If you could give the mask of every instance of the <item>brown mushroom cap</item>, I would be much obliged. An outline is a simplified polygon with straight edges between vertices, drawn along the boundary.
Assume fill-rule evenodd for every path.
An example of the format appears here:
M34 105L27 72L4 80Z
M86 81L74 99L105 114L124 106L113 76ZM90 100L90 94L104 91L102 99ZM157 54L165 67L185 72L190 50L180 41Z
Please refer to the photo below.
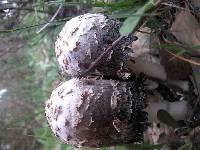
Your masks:
M110 19L106 16L102 14L92 14L88 13L83 15L73 18L67 22L58 36L55 45L55 50L57 59L60 66L63 72L74 77L81 75L84 71L88 69L91 64L120 36L119 30L120 24L117 20ZM92 73L103 75L112 75L117 74L118 70L120 70L122 66L123 52L121 48L114 48L112 52L106 55L103 59L101 63L95 69L90 72Z
M143 110L146 106L145 102L146 98L145 90L141 83L137 81L131 82L122 82L111 80L78 79L74 78L59 85L52 93L51 97L46 103L45 111L48 122L54 134L65 143L73 145L77 147L85 146L88 147L100 147L135 142L142 142L143 133L147 126L147 113Z

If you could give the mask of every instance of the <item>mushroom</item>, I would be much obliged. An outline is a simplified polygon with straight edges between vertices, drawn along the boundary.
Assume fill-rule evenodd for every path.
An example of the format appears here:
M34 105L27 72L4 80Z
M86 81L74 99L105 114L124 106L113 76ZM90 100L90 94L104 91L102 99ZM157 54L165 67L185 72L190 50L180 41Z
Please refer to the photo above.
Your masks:
M117 20L110 19L106 16L102 14L94 14L86 13L88 14L81 15L73 18L67 22L58 36L55 45L55 50L57 59L62 71L72 76L79 76L104 52L120 35L119 30L120 24ZM105 56L100 64L96 68L95 72L98 72L98 74L108 75L112 75L117 73L121 69L122 63L124 57L122 57L123 53L122 48L115 48L113 51Z
M136 78L132 81L121 81L100 79L100 80L79 78L75 78L60 84L52 93L50 98L46 103L45 112L48 122L54 134L64 143L71 144L77 147L85 146L86 147L101 147L136 142L143 142L143 134L147 129L150 122L152 122L160 109L167 111L176 119L185 119L189 106L186 101L172 102L174 103L166 102L155 103L147 99L148 95L145 87L141 78Z

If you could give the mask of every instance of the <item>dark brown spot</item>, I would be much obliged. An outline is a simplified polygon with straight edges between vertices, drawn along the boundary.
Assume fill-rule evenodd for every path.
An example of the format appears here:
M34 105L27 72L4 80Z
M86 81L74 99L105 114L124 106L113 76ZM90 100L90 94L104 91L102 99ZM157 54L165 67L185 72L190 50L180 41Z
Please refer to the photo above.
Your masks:
M72 37L78 29L78 27L76 28L75 29L71 34Z
M93 23L93 25L90 30L92 30L95 29L93 30L98 29L95 23Z
M55 135L56 137L60 138L59 134L56 132Z
M62 106L58 106L60 107L56 107L53 113L54 114L54 118L56 121L59 115L62 111Z
M65 126L67 127L68 126L70 122L66 119L65 120Z
M68 70L68 64L69 64L66 58L62 60L64 61L63 62L65 65L65 69Z
M66 64L64 67L64 70L68 70L68 66Z
M48 102L47 106L48 110L50 108L50 104Z
M58 96L62 96L60 95L65 91L63 90L65 89L61 88L58 93Z
M51 117L47 116L47 120L50 122L52 122L52 121Z
M76 52L80 49L77 47L72 50L75 52Z
M69 94L73 92L72 88L70 91L65 94Z
M63 63L66 65L68 65L68 62L66 58L64 60L63 58Z
M81 95L81 98L83 101L87 99L89 96L90 95L88 91L84 91Z
M78 40L76 43L76 47L79 47L80 46L80 42Z
M68 62L71 63L71 59L72 58L68 57Z
M59 106L58 109L60 111L62 111L62 106Z
M132 61L130 62L135 63L135 60L131 59L128 61Z
M72 139L71 135L68 135L67 140L68 141Z
M57 38L57 39L61 40L61 38L59 34Z
M58 132L60 132L61 131L59 127L56 127L55 131Z
M84 62L82 63L83 62L78 62L78 66L81 68L87 69L89 66L88 64Z

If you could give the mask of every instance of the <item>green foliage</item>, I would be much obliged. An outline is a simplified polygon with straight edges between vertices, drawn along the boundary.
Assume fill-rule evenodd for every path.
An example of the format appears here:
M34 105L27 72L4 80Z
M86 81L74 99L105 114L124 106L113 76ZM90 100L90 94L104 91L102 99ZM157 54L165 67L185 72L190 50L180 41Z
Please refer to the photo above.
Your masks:
M45 124L44 122L43 127L38 128L34 130L35 136L39 142L43 145L43 150L56 150L54 149L63 150L73 150L74 148L72 146L64 144L60 144L62 143L58 141L52 133L50 128Z
M184 54L187 54L188 53L188 49L183 47L180 47L176 45L170 44L163 44L159 46L159 48L163 48L167 50L168 50L173 53L180 56Z
M120 29L120 34L123 35L127 35L132 32L139 22L144 13L146 12L153 7L153 0L149 0L146 4L136 11L136 13L131 13L130 11L130 16L124 21L122 27Z
M192 143L187 143L178 148L178 150L192 150Z
M125 9L129 9L134 8L137 6L141 6L144 2L145 1L131 0L122 0L115 2L111 3L107 3L98 1L93 4L93 7L99 7L108 8L110 11L111 12L117 11Z
M129 144L124 147L125 146L120 146L116 147L116 150L156 150L154 149L159 150L162 148L162 145L152 145L144 143L142 144Z
M62 150L74 150L74 148L72 146L64 144L62 144L57 140L56 140L54 135L52 133L50 129L46 123L45 124L44 122L43 127L38 128L34 130L35 136L39 142L43 145L43 150L53 150L57 149Z

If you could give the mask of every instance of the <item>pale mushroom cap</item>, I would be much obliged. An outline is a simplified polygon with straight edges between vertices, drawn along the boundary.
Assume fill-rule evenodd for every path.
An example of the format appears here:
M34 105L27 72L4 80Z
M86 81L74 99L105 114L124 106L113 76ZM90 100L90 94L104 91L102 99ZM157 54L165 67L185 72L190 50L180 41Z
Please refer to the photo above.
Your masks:
M102 14L92 14L89 13L73 18L67 22L58 36L55 45L55 50L57 59L60 66L63 72L68 74L72 76L78 76L86 70L91 64L96 59L108 48L113 41L117 39L120 35L118 30L120 25L118 21L110 19L106 16ZM114 67L119 68L119 64L118 60L114 60L114 65L110 62L112 53L109 53L104 59L103 63L95 69L99 72L103 72L102 74L106 74L101 70L105 70L109 65ZM115 68L113 72L111 70L106 73L111 74L116 71Z
M75 79L75 78L61 84L52 92L50 99L46 102L45 113L49 124L53 132L59 139L65 143L73 145L79 147L83 146L90 147L96 147L109 146L115 144L119 144L128 143L141 140L144 131L146 126L147 118L146 113L142 111L145 101L145 97L142 97L144 94L142 90L140 92L136 90L134 95L131 85L125 82L121 82L112 80L104 80L82 79ZM133 98L136 101L132 101Z

